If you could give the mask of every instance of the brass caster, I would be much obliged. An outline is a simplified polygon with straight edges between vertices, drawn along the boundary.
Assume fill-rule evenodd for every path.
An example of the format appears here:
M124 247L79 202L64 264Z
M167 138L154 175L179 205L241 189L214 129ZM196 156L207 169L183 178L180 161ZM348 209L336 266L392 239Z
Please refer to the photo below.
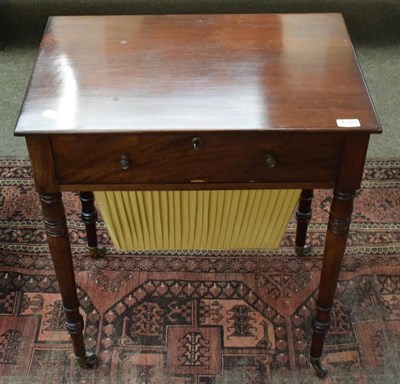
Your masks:
M311 365L313 366L316 371L317 375L319 378L323 378L327 376L328 372L325 366L321 363L320 358L312 358L311 356L310 361Z
M75 356L76 363L81 367L84 368L92 368L96 362L97 358L97 357L94 353L86 352L86 353L85 357L81 357Z
M311 253L311 248L310 244L307 244L303 246L295 246L295 251L297 256L305 257L310 255Z
M90 257L95 258L99 258L105 256L106 252L106 249L104 248L98 248L97 246L95 247L88 247Z

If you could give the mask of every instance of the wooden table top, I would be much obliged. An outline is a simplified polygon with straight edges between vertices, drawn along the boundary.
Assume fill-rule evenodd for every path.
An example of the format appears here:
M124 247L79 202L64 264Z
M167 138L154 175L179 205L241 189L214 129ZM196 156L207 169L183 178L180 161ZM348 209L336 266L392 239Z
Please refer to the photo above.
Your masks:
M342 16L338 14L236 14L230 15L99 16L57 17L50 18L40 49L28 91L15 132L15 135L73 133L107 133L111 132L268 130L380 132L380 128L361 74Z

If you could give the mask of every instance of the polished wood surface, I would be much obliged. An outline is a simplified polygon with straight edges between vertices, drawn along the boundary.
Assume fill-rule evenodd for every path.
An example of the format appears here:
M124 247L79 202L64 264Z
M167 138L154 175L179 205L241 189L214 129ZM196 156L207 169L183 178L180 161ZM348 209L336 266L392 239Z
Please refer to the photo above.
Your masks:
M78 307L70 246L60 191L81 190L84 203L83 211L91 243L95 243L93 190L246 189L251 188L304 188L298 214L297 247L305 253L306 228L311 215L310 207L313 188L335 188L329 220L310 350L310 361L321 377L326 375L321 359L325 336L330 326L333 301L350 225L353 200L360 185L370 134L381 131L361 75L342 17L337 14L305 14L299 15L200 15L89 17L58 17L50 19L15 133L26 136L36 186L42 202L44 219L55 269L59 283L75 354L80 365L92 366L95 358L86 352L82 337L83 323ZM338 126L337 119L356 119L357 124Z
M322 182L336 179L345 136L344 134L322 133L301 134L296 132L268 133L255 132L213 133L208 132L203 134L165 133L146 135L131 134L63 135L52 136L51 140L56 176L59 184L126 184L179 183L240 183L244 189L247 183L273 182ZM198 138L201 143L197 151L192 145L193 138ZM127 170L121 167L121 157L127 160ZM272 164L267 163L268 156L276 161ZM88 143L97 150L93 151L88 150Z
M80 198L82 207L81 214L82 221L84 222L87 236L87 244L91 255L96 255L98 251L96 224L98 217L97 211L94 203L95 199L92 191L87 192L80 192Z
M295 240L295 246L296 254L300 256L306 256L310 254L311 250L310 245L306 243L308 225L311 219L312 215L312 211L311 206L313 198L313 189L303 189L300 196L298 208L296 211L296 216L297 226Z
M201 15L58 17L50 18L40 49L28 92L16 130L17 136L32 133L123 132L139 131L244 130L292 130L376 132L380 130L363 81L342 16L338 14L258 15ZM361 127L349 128L337 127L336 119L359 119Z

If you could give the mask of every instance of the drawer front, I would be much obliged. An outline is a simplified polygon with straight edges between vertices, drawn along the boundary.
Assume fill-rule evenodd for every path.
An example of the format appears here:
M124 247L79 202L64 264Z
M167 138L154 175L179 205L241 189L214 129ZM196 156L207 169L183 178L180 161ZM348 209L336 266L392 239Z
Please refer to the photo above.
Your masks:
M208 132L199 134L193 133L118 134L86 135L60 135L51 137L52 149L56 174L59 184L147 184L204 182L213 183L284 182L331 181L336 179L344 136L339 134L300 134L288 132L284 133L212 133Z

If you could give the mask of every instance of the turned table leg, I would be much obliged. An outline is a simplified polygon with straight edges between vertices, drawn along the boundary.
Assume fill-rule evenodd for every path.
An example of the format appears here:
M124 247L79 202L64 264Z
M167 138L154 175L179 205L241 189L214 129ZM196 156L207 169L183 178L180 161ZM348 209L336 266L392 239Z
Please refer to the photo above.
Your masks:
M66 317L66 327L71 336L75 356L77 361L80 366L91 367L95 362L96 356L86 352L83 337L84 322L79 310L79 304L77 296L75 279L70 245L64 210L60 192L54 193L40 193L45 227L49 246L61 294Z
M297 228L296 232L295 245L295 251L298 256L306 256L310 254L311 250L310 244L306 244L306 240L308 225L311 219L312 214L311 207L313 196L313 189L306 189L301 191L301 195L299 201L298 209L296 211Z
M91 256L99 256L104 252L98 249L96 222L98 217L97 215L97 211L94 204L94 196L93 192L80 192L80 197L82 208L81 217L85 225L87 235L87 239L89 252Z
M324 256L320 280L320 284L316 306L316 310L312 325L313 333L310 352L310 361L320 377L324 377L327 373L326 369L321 363L321 358L323 349L324 339L329 329L331 321L331 311L333 307L334 297L340 270L345 251L352 214L355 191L347 192L342 192L335 189L331 208L327 231Z

